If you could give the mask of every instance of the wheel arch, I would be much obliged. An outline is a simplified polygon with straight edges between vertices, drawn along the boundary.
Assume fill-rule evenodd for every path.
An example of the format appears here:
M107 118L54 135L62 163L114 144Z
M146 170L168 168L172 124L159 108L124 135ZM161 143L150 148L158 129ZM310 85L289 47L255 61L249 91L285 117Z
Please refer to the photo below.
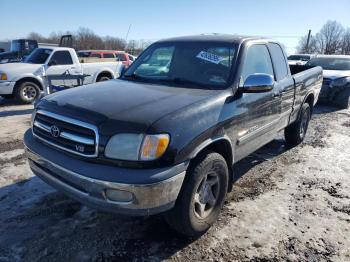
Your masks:
M226 161L229 171L229 184L228 191L232 191L232 186L234 179L233 169L234 157L234 151L232 143L230 139L226 136L220 136L222 137L210 138L206 140L197 147L196 148L190 155L190 165L192 160L196 158L206 151L212 151L217 153L223 156Z
M43 83L41 81L34 77L30 77L30 76L28 77L24 77L17 80L16 81L14 88L15 91L15 88L19 86L21 83L26 82L31 82L37 85L42 92L44 88L43 85Z
M305 98L303 104L306 103L308 103L310 107L311 112L312 114L314 106L315 98L315 97L313 93L312 92L308 94Z
M99 78L103 76L107 76L111 78L112 79L116 78L115 77L114 73L111 70L105 69L102 70L96 73L96 75L94 79L94 82L97 82Z

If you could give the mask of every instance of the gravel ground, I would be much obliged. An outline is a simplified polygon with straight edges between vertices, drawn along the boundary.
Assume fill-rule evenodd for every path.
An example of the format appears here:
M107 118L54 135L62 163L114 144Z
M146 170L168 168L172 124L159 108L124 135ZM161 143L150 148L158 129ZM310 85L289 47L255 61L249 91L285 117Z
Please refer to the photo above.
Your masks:
M168 227L161 216L138 218L120 216L98 212L68 198L47 185L30 172L24 156L22 136L30 121L31 106L16 105L4 100L0 101L0 261L156 261L160 260L195 261L350 261L350 139L349 135L350 119L350 110L339 111L326 107L317 107L305 142L296 148L287 149L282 138L275 140L254 154L236 164L234 168L237 179L222 211L219 221L205 235L198 239L182 239Z

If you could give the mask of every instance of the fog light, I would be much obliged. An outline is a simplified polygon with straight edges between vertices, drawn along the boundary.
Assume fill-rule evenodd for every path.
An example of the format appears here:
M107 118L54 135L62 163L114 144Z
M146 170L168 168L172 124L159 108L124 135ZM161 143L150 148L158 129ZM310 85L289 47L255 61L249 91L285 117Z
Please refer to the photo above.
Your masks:
M121 202L131 202L133 199L134 198L132 193L127 191L112 189L108 189L105 191L107 199L112 201Z

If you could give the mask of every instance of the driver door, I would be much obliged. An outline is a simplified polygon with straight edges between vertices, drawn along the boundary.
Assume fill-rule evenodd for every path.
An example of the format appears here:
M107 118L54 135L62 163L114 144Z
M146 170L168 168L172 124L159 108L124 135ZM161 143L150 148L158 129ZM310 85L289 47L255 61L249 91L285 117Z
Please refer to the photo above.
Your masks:
M62 50L60 51L55 51L51 57L47 65L46 71L46 75L48 78L50 86L71 87L75 86L77 82L75 76L79 75L76 66L73 62L70 52L66 50Z
M281 99L278 92L278 87L275 85L272 91L261 93L243 93L241 97L237 101L237 107L243 111L242 119L237 131L238 135L237 140L236 155L236 159L240 159L250 154L265 144L273 139L276 135L280 118L281 106ZM273 66L269 51L265 44L252 44L246 51L241 72L242 86L249 75L259 73L271 75L275 80Z

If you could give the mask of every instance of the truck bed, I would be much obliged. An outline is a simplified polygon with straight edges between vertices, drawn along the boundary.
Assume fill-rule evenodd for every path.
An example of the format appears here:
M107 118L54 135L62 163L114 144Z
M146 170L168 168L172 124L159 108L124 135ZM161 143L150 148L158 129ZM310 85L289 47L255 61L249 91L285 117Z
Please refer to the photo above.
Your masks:
M295 87L295 97L294 101L293 110L290 119L290 123L296 120L298 116L297 113L300 107L303 103L304 98L307 96L308 92L312 89L316 89L316 96L314 99L314 104L317 102L318 96L321 89L323 78L323 72L321 67L315 67L303 65L289 65L292 76L294 81Z

